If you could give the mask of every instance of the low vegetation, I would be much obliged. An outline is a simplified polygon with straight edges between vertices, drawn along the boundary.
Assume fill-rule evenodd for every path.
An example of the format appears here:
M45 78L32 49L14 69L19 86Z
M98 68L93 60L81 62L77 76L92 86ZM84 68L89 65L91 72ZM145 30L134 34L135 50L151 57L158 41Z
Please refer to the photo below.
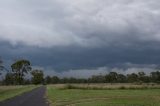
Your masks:
M76 89L91 90L111 90L122 89L126 90L124 89L134 89L132 90L136 89L134 90L139 89L160 89L160 85L155 84L151 83L153 84L140 84L142 85L134 84L128 84L130 83L126 84L128 83L124 84L126 83L120 84L121 83L117 84L117 83L115 84L67 84L60 87L58 88L61 89Z
M157 88L151 89L153 88L147 89L121 89L117 88L122 85L113 85L97 84L90 85L90 89L83 89L83 86L87 86L85 85L78 85L82 87L80 88L73 88L72 89L73 85L65 85L62 84L58 85L51 85L47 86L47 96L52 106L160 106L160 89L155 89ZM97 86L97 88L104 86L110 88L112 88L108 90L104 89L103 90L99 89L92 89L93 86ZM131 86L126 84L127 87ZM70 88L65 88L67 86ZM77 87L75 84L74 87ZM137 87L137 85L134 86ZM66 89L61 89L64 88ZM114 87L114 91L113 89Z
M0 101L2 101L13 97L21 94L32 90L37 87L39 86L29 85L27 86L0 86Z

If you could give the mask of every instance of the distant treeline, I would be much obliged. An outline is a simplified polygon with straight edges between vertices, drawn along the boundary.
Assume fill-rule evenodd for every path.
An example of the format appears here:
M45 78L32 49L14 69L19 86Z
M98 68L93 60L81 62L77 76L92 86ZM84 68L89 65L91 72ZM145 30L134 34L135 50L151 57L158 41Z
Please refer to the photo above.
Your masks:
M160 83L160 71L151 72L148 76L145 72L143 72L133 73L125 75L124 74L120 74L116 72L111 72L105 75L96 75L92 76L89 78L60 78L57 76L48 76L44 77L44 74L42 70L37 70L39 69L32 70L31 64L30 61L22 59L15 62L11 65L11 71L8 70L3 66L1 59L0 62L0 71L2 71L7 70L7 73L4 77L2 81L0 81L0 84L7 85L17 85L34 84L55 84L72 83ZM32 76L31 79L25 79L25 77L29 72Z
M158 71L154 72L151 72L150 75L147 75L143 72L139 72L138 74L134 73L125 75L116 73L117 72L110 72L109 74L103 75L95 75L91 77L86 79L84 78L79 79L77 78L59 78L56 76L51 77L49 76L45 77L44 80L46 84L50 84L65 83L160 83L160 72Z
M111 72L105 75L95 75L89 78L60 78L56 76L48 76L44 77L43 73L44 72L39 70L35 70L31 73L34 73L33 77L30 79L23 79L21 80L21 84L25 85L26 84L57 84L74 83L135 83L139 84L144 83L160 83L160 72L158 71L149 73L151 74L149 75L147 75L143 72L128 74L127 75L119 74L115 72ZM5 77L1 84L8 85L16 85L20 83L16 83L16 79L14 74L8 73Z

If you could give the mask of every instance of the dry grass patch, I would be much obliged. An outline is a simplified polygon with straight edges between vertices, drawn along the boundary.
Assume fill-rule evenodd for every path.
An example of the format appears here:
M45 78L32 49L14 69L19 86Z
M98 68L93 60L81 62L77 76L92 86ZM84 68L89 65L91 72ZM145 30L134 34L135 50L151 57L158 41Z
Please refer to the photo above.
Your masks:
M127 83L121 84L118 83L114 84L62 84L50 85L52 86L59 89L81 89L86 90L84 89L88 90L86 89L91 90L107 90L122 89L160 89L160 85L156 84L140 84L142 85L138 84L125 84Z

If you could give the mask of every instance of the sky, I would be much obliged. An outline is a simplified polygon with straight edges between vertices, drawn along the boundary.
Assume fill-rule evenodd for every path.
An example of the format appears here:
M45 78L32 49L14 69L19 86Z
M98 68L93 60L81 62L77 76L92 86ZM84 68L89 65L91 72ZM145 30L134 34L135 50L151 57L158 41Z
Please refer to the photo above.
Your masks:
M113 71L124 73L128 73L141 71L150 72L159 68L160 60L160 5L159 0L88 0L0 0L0 56L3 60L5 65L9 68L9 65L13 63L16 60L21 58L30 60L34 68L42 69L46 75L57 75L63 77L88 77L97 74L104 74Z

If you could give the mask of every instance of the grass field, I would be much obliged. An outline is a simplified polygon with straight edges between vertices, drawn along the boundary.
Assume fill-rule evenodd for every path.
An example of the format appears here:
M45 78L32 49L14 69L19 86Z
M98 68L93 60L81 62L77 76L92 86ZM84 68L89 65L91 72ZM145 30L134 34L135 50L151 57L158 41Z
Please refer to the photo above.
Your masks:
M119 88L117 86L111 89L105 90L104 88L103 90L97 89L96 90L90 89L66 89L65 86L63 85L51 85L47 86L47 95L50 102L52 106L160 106L160 89L156 88L143 89L118 89ZM103 86L101 85L93 85L95 86L100 87L98 86ZM78 85L81 86L81 87L86 85ZM116 90L115 88L117 87L117 89ZM111 84L110 87L112 87ZM91 85L90 86L94 87ZM107 86L109 85L104 85ZM63 88L64 86L64 89L61 88ZM137 86L135 87L137 88Z
M27 86L0 86L0 101L2 101L13 97L21 94L25 92L31 91L33 89L39 86L29 85Z

